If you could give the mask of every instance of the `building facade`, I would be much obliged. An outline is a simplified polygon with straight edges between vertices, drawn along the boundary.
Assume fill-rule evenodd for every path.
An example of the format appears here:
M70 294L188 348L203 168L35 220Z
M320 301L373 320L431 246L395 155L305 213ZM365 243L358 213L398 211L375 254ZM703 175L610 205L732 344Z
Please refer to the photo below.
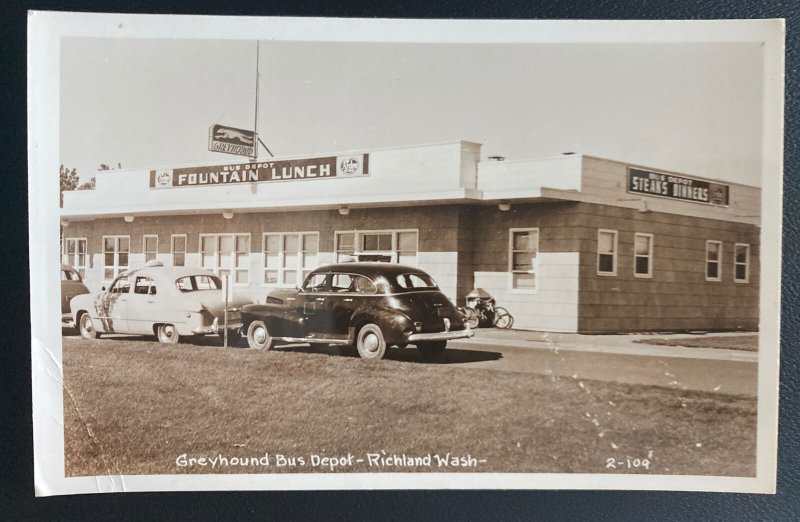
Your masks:
M98 290L123 271L156 258L169 265L201 266L230 276L234 290L262 303L271 289L299 285L310 270L345 256L418 266L431 274L448 297L460 306L471 289L482 287L515 316L514 328L564 332L603 333L634 331L758 329L760 189L582 155L569 155L529 160L481 160L481 144L456 142L303 158L168 168L98 172L95 190L64 193L62 260L78 268L91 290Z

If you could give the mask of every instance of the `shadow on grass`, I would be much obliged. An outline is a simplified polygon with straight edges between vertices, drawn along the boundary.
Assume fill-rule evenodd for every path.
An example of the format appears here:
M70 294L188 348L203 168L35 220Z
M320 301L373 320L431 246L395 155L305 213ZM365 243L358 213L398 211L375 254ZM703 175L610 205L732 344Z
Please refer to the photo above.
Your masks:
M434 359L425 359L417 349L411 347L405 348L388 348L384 359L406 362L429 364L456 364L498 360L503 357L501 353L488 351L450 348L438 357ZM359 358L356 348L333 345L318 345L293 344L291 345L278 345L272 350L286 352L293 352L311 354L323 354L329 356Z
M416 348L411 346L404 348L388 348L384 359L406 362L429 364L458 364L498 360L503 357L502 353L492 351L455 348L447 348L445 352L435 359L426 359ZM279 344L271 350L282 352L290 352L325 355L337 357L359 358L357 350L353 347L344 347L337 345L309 344ZM179 346L188 348L192 346L218 348L223 348L222 339L214 334L203 336L187 336L181 337ZM101 335L101 339L125 342L158 342L156 336L115 334ZM246 339L240 339L235 342L229 340L229 349L249 349ZM62 329L62 335L68 337L81 337L75 330Z

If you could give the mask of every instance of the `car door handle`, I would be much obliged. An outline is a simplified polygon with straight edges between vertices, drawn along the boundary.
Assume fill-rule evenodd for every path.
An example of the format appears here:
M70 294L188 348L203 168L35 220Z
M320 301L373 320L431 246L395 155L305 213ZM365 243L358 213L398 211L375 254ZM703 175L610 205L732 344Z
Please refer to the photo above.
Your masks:
M317 296L316 301L323 301L326 299L322 297L318 297Z
M342 300L345 302L351 302L354 300L351 298L346 298Z

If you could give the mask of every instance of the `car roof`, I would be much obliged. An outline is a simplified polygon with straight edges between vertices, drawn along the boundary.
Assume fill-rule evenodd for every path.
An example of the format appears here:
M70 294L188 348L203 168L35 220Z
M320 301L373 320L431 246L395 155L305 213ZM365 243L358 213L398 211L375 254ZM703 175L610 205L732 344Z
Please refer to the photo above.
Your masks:
M213 272L206 269L195 267L152 266L126 271L129 276L137 275L150 277L154 279L171 280L173 281L183 277L194 275L202 275L217 276Z
M401 274L410 273L414 273L427 274L419 268L400 264L381 262L348 262L327 265L318 268L313 271L316 273L335 272L356 274L371 277L381 276L394 277Z

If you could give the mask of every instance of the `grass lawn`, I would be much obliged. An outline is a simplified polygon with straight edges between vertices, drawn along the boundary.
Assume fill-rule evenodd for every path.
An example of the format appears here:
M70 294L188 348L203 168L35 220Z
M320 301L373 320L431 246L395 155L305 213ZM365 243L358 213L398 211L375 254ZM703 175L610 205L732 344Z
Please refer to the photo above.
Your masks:
M751 476L755 475L756 399L644 386L624 385L492 370L394 360L392 349L385 360L370 365L351 355L325 355L306 348L261 351L182 344L172 348L141 338L88 340L63 338L65 449L66 476L125 474L321 472L331 468L312 466L312 455L344 456L350 453L365 462L339 467L336 471L427 471L641 473ZM470 456L483 462L467 467L407 466L369 466L365 454L424 456L428 454ZM188 458L209 457L245 458L269 456L269 466L178 466L175 461L184 453ZM649 468L627 468L627 458L649 460ZM295 458L295 466L276 467L278 454ZM610 458L617 463L614 469L606 467Z
M758 350L758 335L743 335L741 336L714 336L687 338L667 339L649 339L636 341L644 344L674 346L708 348L720 348L733 350L752 351L754 352Z

